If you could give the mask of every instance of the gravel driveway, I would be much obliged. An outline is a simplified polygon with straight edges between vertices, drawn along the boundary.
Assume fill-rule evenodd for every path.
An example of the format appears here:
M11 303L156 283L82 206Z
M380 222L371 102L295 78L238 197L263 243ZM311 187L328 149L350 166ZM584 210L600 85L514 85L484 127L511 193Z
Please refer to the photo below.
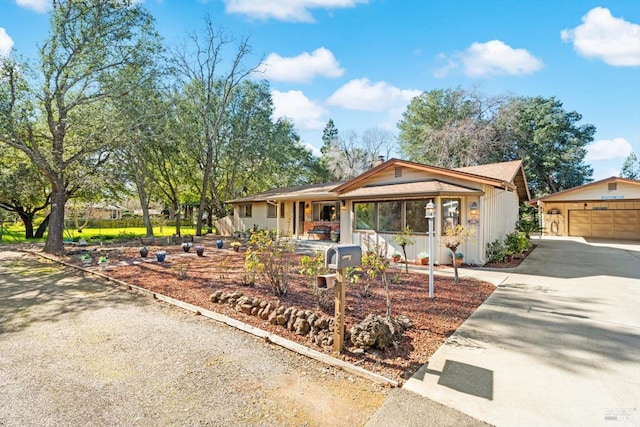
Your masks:
M103 281L27 254L0 251L0 409L0 426L160 425L261 426L289 425L294 426L362 426L382 404L388 389L298 355L244 333L149 298L119 289Z

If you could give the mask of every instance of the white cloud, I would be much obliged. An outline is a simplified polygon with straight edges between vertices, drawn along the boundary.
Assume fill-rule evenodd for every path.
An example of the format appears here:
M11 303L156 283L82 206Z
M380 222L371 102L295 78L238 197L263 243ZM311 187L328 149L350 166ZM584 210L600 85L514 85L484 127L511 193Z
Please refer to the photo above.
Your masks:
M304 52L295 57L283 57L273 52L268 56L260 69L264 74L267 79L274 81L297 82L310 82L315 76L320 76L333 78L340 77L344 74L345 70L341 68L338 62L331 51L322 46L311 53Z
M597 58L612 66L640 66L640 25L629 22L621 18L613 17L608 8L597 7L590 10L582 19L582 24L573 29L566 29L561 32L561 39L566 42L573 42L574 50L582 56L589 58Z
M293 22L313 22L314 19L309 9L328 9L354 7L359 3L367 3L369 0L224 0L226 6L225 10L229 13L233 13L242 14L254 19L265 20L272 18L277 20Z
M416 90L402 90L383 81L372 83L367 78L352 80L341 87L328 99L328 104L338 106L346 109L362 111L383 111L404 106L413 98L423 92Z
M434 76L439 78L447 75L450 70L462 67L464 74L471 77L490 77L498 75L517 75L530 74L543 68L544 63L525 49L513 48L499 40L492 40L485 43L475 42L463 52L456 52L449 57L440 54L439 59L447 60L447 64L435 71Z
M40 13L45 13L50 9L51 5L51 0L16 0L16 4L21 7L28 8Z
M623 138L615 138L612 140L599 140L587 146L587 154L585 157L585 161L589 162L607 160L627 158L626 157L632 152L632 147L630 143Z
M313 130L322 129L325 125L326 121L322 117L328 113L324 108L306 97L302 91L293 90L286 92L281 92L274 89L271 93L274 106L274 119L285 117L292 119L297 128L304 130Z
M0 57L6 57L10 55L12 47L13 47L14 43L12 39L8 34L4 28L0 27Z

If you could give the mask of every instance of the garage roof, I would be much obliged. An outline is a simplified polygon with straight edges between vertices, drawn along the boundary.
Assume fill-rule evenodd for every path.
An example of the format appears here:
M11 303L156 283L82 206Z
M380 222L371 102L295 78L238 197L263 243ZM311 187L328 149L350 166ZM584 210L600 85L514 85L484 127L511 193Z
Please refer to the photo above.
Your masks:
M569 194L584 190L597 185L612 183L614 182L619 183L625 183L640 187L640 181L636 180L629 179L617 177L610 177L604 179L568 189L554 193L534 199L527 203L531 205L536 205L538 201L543 202L553 200L562 200L563 197Z

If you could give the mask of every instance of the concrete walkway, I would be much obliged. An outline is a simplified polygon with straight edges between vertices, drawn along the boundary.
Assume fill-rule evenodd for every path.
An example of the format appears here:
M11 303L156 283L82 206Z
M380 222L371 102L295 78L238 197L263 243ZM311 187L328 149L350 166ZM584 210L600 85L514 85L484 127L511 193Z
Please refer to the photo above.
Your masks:
M407 389L482 421L499 426L640 426L638 407L640 397L640 243L615 243L577 239L545 239L534 242L540 246L516 269L507 273L467 269L460 274L490 281L499 285L496 291L405 385Z

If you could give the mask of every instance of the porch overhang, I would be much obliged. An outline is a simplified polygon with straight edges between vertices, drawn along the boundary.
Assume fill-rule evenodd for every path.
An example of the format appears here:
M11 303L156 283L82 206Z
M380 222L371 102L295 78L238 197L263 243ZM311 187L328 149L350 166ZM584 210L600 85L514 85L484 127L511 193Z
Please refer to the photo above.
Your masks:
M339 199L344 200L348 199L353 200L373 199L378 200L401 199L423 199L428 197L445 196L471 196L475 195L479 196L485 194L482 190L458 185L436 180L431 180L427 181L422 181L405 183L382 185L366 186L342 193L338 195Z

